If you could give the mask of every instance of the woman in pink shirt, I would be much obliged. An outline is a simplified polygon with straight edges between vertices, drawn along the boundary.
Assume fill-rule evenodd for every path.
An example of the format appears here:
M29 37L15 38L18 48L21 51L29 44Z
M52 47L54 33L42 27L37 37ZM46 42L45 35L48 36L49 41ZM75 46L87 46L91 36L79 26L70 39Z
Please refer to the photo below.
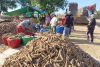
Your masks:
M45 22L47 26L50 24L51 19L50 15L47 14L45 18Z

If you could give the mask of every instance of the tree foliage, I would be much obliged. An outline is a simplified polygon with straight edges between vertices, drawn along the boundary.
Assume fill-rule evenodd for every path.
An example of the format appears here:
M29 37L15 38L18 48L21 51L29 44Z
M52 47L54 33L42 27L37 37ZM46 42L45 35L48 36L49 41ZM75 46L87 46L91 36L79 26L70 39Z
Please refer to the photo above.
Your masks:
M33 6L37 6L38 4L38 8L42 10L47 11L49 13L53 12L59 9L60 8L64 9L65 8L67 4L67 0L0 0L0 7L1 11L7 11L7 8L15 8L16 7L16 3L20 3L18 4L22 5L22 7L33 5Z
M38 7L40 9L48 12L49 13L50 13L59 9L60 8L64 9L66 6L68 2L66 1L68 0L27 0L30 1L32 6Z
M15 0L0 0L0 12L3 11L7 11L8 8L11 8L12 9L16 7L17 5Z
M26 5L31 5L31 1L29 0L16 0L17 4L18 3L23 7L28 6Z
M67 0L37 0L37 1L40 5L40 7L39 8L46 11L50 13L59 9L60 8L64 9L65 8L67 4Z
M96 18L99 19L100 19L100 9L98 12L97 10Z

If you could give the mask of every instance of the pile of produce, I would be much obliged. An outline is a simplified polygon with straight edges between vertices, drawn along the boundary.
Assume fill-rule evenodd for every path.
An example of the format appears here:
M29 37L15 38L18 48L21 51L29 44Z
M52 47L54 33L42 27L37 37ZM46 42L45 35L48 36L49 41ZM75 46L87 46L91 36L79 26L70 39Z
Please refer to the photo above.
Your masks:
M21 37L25 36L24 35L23 33L21 34L22 33L18 34L14 35L16 34L7 33L2 36L2 40L3 44L8 46L12 48L17 48L22 45L20 45L21 43Z
M27 45L27 46L21 49L21 51L16 54L13 55L6 59L5 63L4 63L3 67L100 67L100 64L89 55L83 51L77 46L72 43L71 43L69 39L64 39L66 40L61 39L61 37L53 34L43 34L40 38L35 40L36 41L30 41Z
M6 23L0 23L0 35L6 33L10 33L11 32L15 33L16 31L15 32L17 23L11 22L6 22L8 23L4 22Z
M3 22L5 23L0 23L0 42L1 44L1 39L3 34L8 33L16 33L16 27L17 23L11 22Z
M1 36L3 37L8 37L12 36L12 33L6 33Z
M20 47L21 41L21 37L17 35L15 35L10 37L6 40L8 41L8 46L12 48L16 48Z
M12 36L7 39L13 40L15 39L19 39L22 38L18 35L12 35Z
M2 41L4 45L8 45L7 39L13 35L14 34L8 33L4 34L2 36Z

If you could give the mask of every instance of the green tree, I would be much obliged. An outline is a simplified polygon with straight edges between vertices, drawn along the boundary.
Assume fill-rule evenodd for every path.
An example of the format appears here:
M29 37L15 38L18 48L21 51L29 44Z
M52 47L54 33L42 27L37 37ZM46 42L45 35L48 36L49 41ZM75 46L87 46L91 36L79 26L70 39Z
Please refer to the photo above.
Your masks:
M100 9L98 12L97 10L96 18L99 19L100 19Z
M48 12L49 13L53 12L59 9L60 8L64 9L66 6L68 2L66 1L68 0L37 0L38 4L40 5L39 8Z
M17 4L18 3L23 7L25 7L29 5L30 7L31 3L31 0L16 0Z
M2 11L7 12L7 9L10 8L12 9L16 7L17 5L15 0L0 0L0 13Z
M67 0L30 0L32 5L35 6L39 6L37 7L48 12L49 13L51 13L59 9L60 8L64 9L67 5L68 1L67 3Z
M17 6L16 3L20 3L19 4L23 6L21 7L29 6L34 5L32 6L37 6L39 9L47 11L49 13L51 13L59 9L60 8L64 9L65 8L67 4L67 0L0 0L0 11L7 11L8 8L15 8Z

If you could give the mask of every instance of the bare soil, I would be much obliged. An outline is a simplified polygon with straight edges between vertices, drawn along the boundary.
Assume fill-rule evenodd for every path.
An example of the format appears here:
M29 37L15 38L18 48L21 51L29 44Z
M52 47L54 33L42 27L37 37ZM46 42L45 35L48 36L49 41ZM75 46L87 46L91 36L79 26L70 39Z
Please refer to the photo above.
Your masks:
M94 43L89 43L91 42L87 41L87 38L86 33L87 29L86 25L76 25L75 27L75 31L73 31L70 37L71 41L77 45L84 51L99 61L100 61L100 28L96 26L94 33Z

